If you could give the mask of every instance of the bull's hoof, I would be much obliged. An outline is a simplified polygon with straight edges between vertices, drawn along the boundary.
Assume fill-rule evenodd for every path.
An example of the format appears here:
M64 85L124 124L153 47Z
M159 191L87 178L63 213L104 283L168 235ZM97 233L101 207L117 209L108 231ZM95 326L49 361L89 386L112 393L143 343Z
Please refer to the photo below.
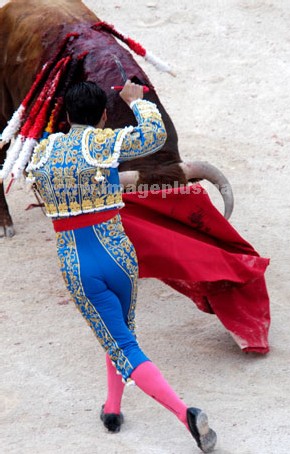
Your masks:
M14 226L12 225L8 225L10 226L0 226L0 238L6 237L10 238L14 236L15 234Z

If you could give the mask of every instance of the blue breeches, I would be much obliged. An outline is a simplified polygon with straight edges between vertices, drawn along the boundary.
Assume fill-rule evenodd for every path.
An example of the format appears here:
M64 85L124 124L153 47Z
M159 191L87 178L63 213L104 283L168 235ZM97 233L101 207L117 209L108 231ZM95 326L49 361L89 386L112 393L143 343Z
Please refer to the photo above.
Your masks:
M76 304L96 335L101 345L108 354L126 382L137 365L149 360L138 346L135 333L135 312L137 292L138 267L135 249L125 233L119 215L101 224L69 231L57 232L57 250L62 272L66 285Z

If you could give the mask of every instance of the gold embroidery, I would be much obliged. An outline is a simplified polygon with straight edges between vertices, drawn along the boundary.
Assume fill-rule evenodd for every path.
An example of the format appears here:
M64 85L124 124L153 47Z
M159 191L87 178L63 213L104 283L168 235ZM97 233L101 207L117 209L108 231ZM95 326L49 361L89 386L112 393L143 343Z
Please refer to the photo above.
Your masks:
M35 149L33 154L32 161L33 165L34 165L38 164L43 156L44 156L46 148L48 144L48 139L45 139L40 142L40 143Z
M91 200L85 200L84 202L83 200L82 206L85 211L90 210L93 208L93 204Z
M73 212L79 212L81 208L80 204L76 202L71 202L70 205L70 210Z
M132 373L132 365L114 340L96 309L86 296L83 288L80 271L80 265L73 231L67 231L56 233L57 241L57 248L61 269L66 286L72 295L78 308L95 334L102 347L108 352L118 371L120 371L126 380Z
M106 199L106 204L110 205L113 204L114 204L114 196L113 194L109 194Z
M60 213L66 213L68 211L68 207L66 203L61 203L58 205L58 209Z
M103 207L104 206L104 202L102 198L98 197L100 198L96 198L94 201L94 206L97 208Z
M166 137L166 131L160 114L156 106L151 102L144 100L138 100L133 104L132 109L138 122L138 125L132 134L126 134L123 139L120 157L120 162L124 160L133 159L138 156L145 156L153 153L159 150L164 144Z
M89 166L80 151L80 145L84 128L75 128L68 135L64 135L55 141L50 161L46 162L41 168L32 172L33 176L36 177L37 186L41 196L45 204L47 215L51 217L65 216L82 213L91 212L105 208L121 208L123 205L120 189L118 189L119 197L115 196L116 188L110 189L110 179L113 178L112 183L114 187L114 181L118 181L117 173L117 169L114 170L115 177L110 169L102 168L101 173L105 180L104 184L95 181L96 170L93 166ZM105 134L101 134L100 143L105 143L105 139L112 136L113 130L105 130ZM45 144L41 143L41 149L45 152Z
M106 129L96 129L94 130L95 134L94 139L94 144L96 145L97 149L99 148L102 155L103 153L103 146L105 142L109 139L112 139L114 136L114 132L113 130L109 128L104 128Z
M96 211L109 208L123 208L123 204L117 169L118 161L144 156L157 150L163 145L166 135L160 114L152 103L145 101L139 101L132 107L138 122L137 128L130 127L113 131L109 128L104 130L84 127L72 127L67 135L59 133L52 135L49 140L43 140L37 148L33 160L37 161L31 172L47 210L47 215L54 218Z
M131 282L131 302L127 320L129 329L135 334L135 314L137 294L138 264L135 249L131 242L125 233L119 215L106 222L93 227L95 233L99 241L117 264L126 274L129 278ZM109 236L107 233L109 230Z
M47 204L45 205L46 211L49 215L50 213L50 215L55 213L56 211L56 206L53 204Z

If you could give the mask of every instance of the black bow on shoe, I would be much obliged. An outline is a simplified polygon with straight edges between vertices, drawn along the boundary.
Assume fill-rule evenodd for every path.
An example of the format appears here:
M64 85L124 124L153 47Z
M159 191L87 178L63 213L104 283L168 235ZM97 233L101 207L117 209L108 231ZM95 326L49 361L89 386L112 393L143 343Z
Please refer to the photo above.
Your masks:
M100 414L100 418L102 421L105 427L111 432L116 433L120 431L120 428L124 421L124 417L122 413L118 414L112 413L104 413L104 405L102 405L101 413Z

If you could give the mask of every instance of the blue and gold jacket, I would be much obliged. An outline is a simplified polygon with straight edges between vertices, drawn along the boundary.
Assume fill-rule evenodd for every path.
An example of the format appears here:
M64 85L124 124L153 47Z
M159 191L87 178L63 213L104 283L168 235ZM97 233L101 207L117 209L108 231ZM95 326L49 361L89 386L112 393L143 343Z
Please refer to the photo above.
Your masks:
M29 179L34 181L45 205L46 214L53 219L123 207L121 187L117 167L120 162L151 154L157 151L163 146L166 139L166 131L160 114L155 104L144 100L137 100L132 103L131 107L138 123L136 127L131 126L121 129L98 129L81 125L72 125L68 134L58 133L50 135L48 139L44 139L35 149L32 159L27 169Z

